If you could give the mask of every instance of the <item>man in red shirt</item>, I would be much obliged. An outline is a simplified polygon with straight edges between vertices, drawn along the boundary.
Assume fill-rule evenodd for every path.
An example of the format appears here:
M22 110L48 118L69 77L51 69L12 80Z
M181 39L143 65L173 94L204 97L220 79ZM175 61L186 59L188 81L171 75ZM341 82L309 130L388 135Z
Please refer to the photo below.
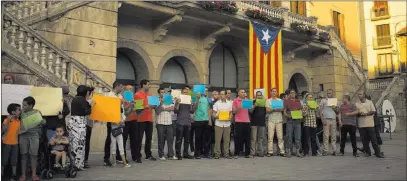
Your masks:
M136 160L134 160L138 163L142 163L141 158L141 152L142 142L144 134L146 135L145 144L144 150L146 155L146 159L152 160L153 161L157 161L155 160L157 159L152 156L151 147L151 143L152 139L153 129L152 106L148 104L148 99L147 97L152 95L150 92L149 94L150 82L144 79L140 81L140 88L137 92L134 97L135 100L143 100L144 109L140 110L137 110L137 126L138 128L137 133L136 156L135 155Z

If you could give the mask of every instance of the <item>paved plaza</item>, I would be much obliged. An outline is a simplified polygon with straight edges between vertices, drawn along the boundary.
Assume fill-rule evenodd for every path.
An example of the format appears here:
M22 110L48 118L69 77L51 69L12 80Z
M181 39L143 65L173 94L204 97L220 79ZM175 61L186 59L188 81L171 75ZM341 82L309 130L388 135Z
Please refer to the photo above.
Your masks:
M364 157L354 158L351 154L351 146L349 142L346 147L346 154L344 157L336 156L296 158L269 157L242 158L229 160L227 159L213 160L203 159L199 160L165 161L151 161L143 160L143 164L138 164L131 162L133 168L112 168L104 167L102 162L103 154L99 153L95 153L90 156L90 163L92 168L86 170L78 173L78 177L73 180L254 180L289 179L314 180L319 179L354 180L406 180L406 132L394 134L391 141L388 134L381 134L384 142L383 149L386 159L379 159L373 156L368 158ZM56 175L53 180L67 180L61 175ZM153 150L154 156L157 156L157 150ZM361 146L360 141L357 145Z

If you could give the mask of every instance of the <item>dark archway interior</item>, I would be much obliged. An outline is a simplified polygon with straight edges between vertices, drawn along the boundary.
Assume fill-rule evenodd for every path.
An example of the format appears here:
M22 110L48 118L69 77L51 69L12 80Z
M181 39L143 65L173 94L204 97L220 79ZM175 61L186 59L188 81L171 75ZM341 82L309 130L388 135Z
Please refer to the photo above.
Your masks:
M299 94L304 91L308 91L308 83L306 79L303 75L299 73L295 73L291 78L289 82L289 89L294 89L296 91L297 95L301 95Z
M160 87L165 88L167 88L171 86L172 89L182 89L187 84L197 84L201 83L199 78L199 74L197 69L193 63L192 62L192 61L185 57L181 56L176 56L167 60L167 61L164 65L162 70L160 73L160 81L162 81L162 83Z
M139 83L142 79L149 79L149 75L148 68L142 57L136 52L133 50L126 48L120 48L117 50L116 71L116 80L120 82L125 85L131 85L135 87L137 87Z

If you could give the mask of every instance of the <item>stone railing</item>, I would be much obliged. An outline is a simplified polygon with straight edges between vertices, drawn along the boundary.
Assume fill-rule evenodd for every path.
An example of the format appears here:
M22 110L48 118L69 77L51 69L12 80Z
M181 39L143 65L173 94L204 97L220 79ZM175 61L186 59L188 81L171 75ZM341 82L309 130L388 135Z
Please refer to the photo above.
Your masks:
M368 88L371 90L376 90L383 89L383 90L387 88L390 84L391 83L393 78L387 78L385 79L377 79L369 80L369 83Z
M284 20L284 12L286 12L289 10L285 8L274 7L256 2L252 1L240 1L236 2L236 4L239 9L239 14L246 16L244 14L247 9L258 10L265 13L269 16L276 18L283 18Z
M375 104L376 108L380 108L381 107L383 102L385 99L394 100L395 97L399 95L399 92L402 92L403 88L404 87L396 86L402 81L402 76L406 76L407 75L397 74L396 74L388 84L386 88L382 93L380 97L376 103Z
M13 47L35 64L41 66L48 74L52 74L71 86L83 84L94 86L97 92L102 92L111 90L111 87L82 64L68 55L62 50L55 46L40 35L38 34L31 28L8 12L6 10L3 15L2 39L2 43ZM75 88L70 90L76 90Z
M29 25L33 24L45 19L54 17L73 9L85 5L91 2L82 2L60 1L11 1L9 2L5 2L4 5L5 10L14 16L18 19Z

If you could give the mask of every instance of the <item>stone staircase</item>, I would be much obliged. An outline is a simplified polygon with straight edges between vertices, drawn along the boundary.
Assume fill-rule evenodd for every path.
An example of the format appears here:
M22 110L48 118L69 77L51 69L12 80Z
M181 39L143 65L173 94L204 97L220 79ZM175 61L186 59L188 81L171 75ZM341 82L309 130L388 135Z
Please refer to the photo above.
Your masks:
M52 86L58 87L64 85L70 85L70 94L75 96L77 86L83 84L95 87L97 93L102 93L111 90L110 86L100 78L93 73L85 66L77 60L74 59L40 35L26 23L38 22L47 18L40 15L44 12L41 11L49 11L43 9L44 2L29 2L31 6L28 6L26 2L13 2L12 6L6 4L9 10L3 11L2 34L2 55L25 68ZM38 12L36 8L32 9L33 4L40 5L42 6ZM65 2L59 2L53 5L64 5ZM29 11L29 15L33 17L26 16ZM28 11L27 7L31 7ZM21 6L21 4L26 5L26 6ZM78 5L79 1L75 3ZM65 9L67 12L69 9Z

